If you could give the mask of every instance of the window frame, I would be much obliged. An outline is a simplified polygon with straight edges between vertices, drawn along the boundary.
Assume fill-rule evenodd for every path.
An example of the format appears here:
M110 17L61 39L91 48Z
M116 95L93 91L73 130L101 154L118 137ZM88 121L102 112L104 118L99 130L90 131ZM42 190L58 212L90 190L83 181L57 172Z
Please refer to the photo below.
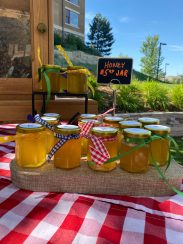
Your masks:
M72 0L67 0L65 1L75 6L79 7L80 5L79 6L79 0L77 0L78 2L77 4L72 2Z
M65 8L65 24L76 28L79 28L79 15L80 13L75 11L68 8ZM77 25L74 24L70 21L72 20L71 16L71 12L76 15L77 15L78 18L77 21L78 22ZM67 11L69 14L70 15L67 15ZM68 23L67 21L68 19Z

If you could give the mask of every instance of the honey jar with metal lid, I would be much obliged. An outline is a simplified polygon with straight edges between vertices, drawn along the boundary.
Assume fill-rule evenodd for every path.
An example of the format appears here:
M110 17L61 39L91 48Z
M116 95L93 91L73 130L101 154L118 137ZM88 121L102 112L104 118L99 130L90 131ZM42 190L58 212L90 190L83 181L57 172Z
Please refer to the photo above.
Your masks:
M56 117L42 116L41 119L45 121L49 124L53 126L53 130L51 130L48 128L46 128L46 139L47 149L47 153L49 153L52 148L53 147L55 142L54 133L54 128L59 122L59 121Z
M88 73L84 67L76 66L68 66L67 69L67 90L69 93L78 94L82 94L87 92L88 88L87 81L87 77Z
M98 115L94 114L81 114L80 116L80 120L85 119L96 119L96 116Z
M78 126L72 125L57 125L55 128L55 133L59 133L58 134L66 137L72 135L76 135L79 137L76 139L71 139L66 141L61 148L60 147L58 151L57 150L54 156L54 166L58 168L65 169L71 169L80 166L81 154L81 139L79 136L80 132L80 128ZM60 139L55 137L55 145Z
M117 146L117 135L118 131L116 128L108 127L102 127L98 126L100 127L93 127L91 133L93 135L100 139L101 139L109 154L110 158L116 157L118 153ZM116 166L116 161L113 162L101 165L96 164L92 165L89 165L90 168L97 171L110 171L117 167ZM90 146L95 148L95 146L91 140L90 138L89 140L89 145L88 150L87 159L90 163L91 159L91 157Z
M46 138L45 129L42 125L35 123L25 123L18 125L16 128L16 136L17 134L16 141L15 152L16 162L19 166L24 167L34 167L32 168L38 167L45 163L46 159Z
M61 118L61 115L57 113L44 113L43 116L49 117L53 117L57 119L59 122Z
M166 136L169 135L171 130L170 127L165 126L161 125L148 125L144 127L144 128L150 131L151 131L152 135L162 136L162 138L154 140L151 142L150 143L150 164L154 166L153 161L157 161L156 162L159 166L163 166L167 164L169 157L170 142Z
M81 155L83 156L87 156L88 146L88 139L84 137L82 137L81 140ZM82 119L79 123L80 128L82 128L85 124L89 122L93 122L93 126L91 127L97 126L101 123L97 120L91 119ZM91 130L91 128L89 133L90 135Z
M129 154L125 156L120 159L120 167L124 170L133 173L138 173L145 172L148 170L149 164L149 154L150 156L149 144L146 144L132 152L129 151L133 150L135 147L139 145L144 143L146 139L147 139L151 136L151 132L150 131L138 128L127 128L129 129L124 129L123 133L124 135L124 139L122 140L121 149L121 154L126 153L129 152L129 153Z
M105 123L112 127L117 128L118 128L118 133L117 137L118 141L118 153L120 153L121 146L122 134L120 130L119 129L120 127L119 122L123 121L123 118L122 117L114 116L108 116L104 118L103 121Z
M125 121L121 121L119 122L119 126L123 131L123 129L132 128L141 128L142 126L143 125L139 122L135 120L123 120Z
M150 125L159 124L160 123L159 119L155 118L147 117L140 117L142 118L138 118L138 121L143 124L141 125L144 127L146 125Z
M103 121L103 122L112 126L115 127L119 128L119 122L124 120L123 119L122 117L112 116L108 116L104 118Z

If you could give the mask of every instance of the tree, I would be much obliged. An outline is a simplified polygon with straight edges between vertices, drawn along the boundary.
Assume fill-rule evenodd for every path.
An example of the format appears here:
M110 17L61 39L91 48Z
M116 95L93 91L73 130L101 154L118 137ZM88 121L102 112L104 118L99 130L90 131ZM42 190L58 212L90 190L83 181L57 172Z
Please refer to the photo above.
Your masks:
M159 53L159 36L157 35L153 35L155 36L149 36L145 39L147 40L143 42L141 49L141 51L144 55L145 56L141 58L141 72L154 78L158 77L157 76L158 62L158 57L159 59L159 68L158 72L159 74L159 78L162 78L164 75L164 73L162 69L162 65L164 58L163 58L161 53Z
M106 56L110 55L111 50L114 42L114 39L112 31L112 26L111 28L110 23L105 16L103 18L101 14L97 14L94 18L92 22L89 26L90 27L88 37L89 42L86 44L94 48L99 51L101 55L106 55Z

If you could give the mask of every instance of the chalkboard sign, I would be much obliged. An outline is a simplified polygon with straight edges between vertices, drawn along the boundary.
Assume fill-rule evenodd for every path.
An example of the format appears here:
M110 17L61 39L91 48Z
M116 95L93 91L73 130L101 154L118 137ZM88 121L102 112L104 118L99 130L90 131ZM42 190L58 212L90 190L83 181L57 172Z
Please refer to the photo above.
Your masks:
M131 80L132 72L133 59L129 58L99 58L98 63L98 83L109 84L109 83L120 84L130 84Z

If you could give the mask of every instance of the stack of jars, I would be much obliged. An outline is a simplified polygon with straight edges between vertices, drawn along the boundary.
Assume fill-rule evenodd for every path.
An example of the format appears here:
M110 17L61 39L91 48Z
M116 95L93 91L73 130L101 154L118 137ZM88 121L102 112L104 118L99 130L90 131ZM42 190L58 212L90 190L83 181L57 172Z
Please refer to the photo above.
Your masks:
M120 117L105 117L103 121L106 124L103 124L97 120L97 116L92 114L83 114L80 118L80 126L70 125L64 125L60 124L60 119L59 115L53 114L45 114L41 119L52 125L53 131L46 128L42 125L37 123L26 123L17 126L16 155L16 160L17 164L23 167L38 167L45 163L48 155L53 148L55 149L53 161L55 167L63 169L71 169L80 166L81 157L86 156L88 162L92 162L91 152L92 148L98 149L98 145L93 143L92 137L98 138L103 144L107 150L108 158L114 158L114 160L106 164L89 164L89 167L97 171L110 171L116 168L118 164L116 159L119 154L123 154L120 160L120 168L128 172L135 173L146 172L150 165L154 165L154 162L158 163L160 166L164 166L168 162L169 154L169 141L166 136L170 133L170 127L159 125L159 120L152 118L139 118L138 121L130 120L124 120ZM83 127L87 122L93 122L85 138L79 136ZM62 147L54 146L60 142L60 137L64 141ZM157 139L152 141L150 139L152 135L161 136Z

